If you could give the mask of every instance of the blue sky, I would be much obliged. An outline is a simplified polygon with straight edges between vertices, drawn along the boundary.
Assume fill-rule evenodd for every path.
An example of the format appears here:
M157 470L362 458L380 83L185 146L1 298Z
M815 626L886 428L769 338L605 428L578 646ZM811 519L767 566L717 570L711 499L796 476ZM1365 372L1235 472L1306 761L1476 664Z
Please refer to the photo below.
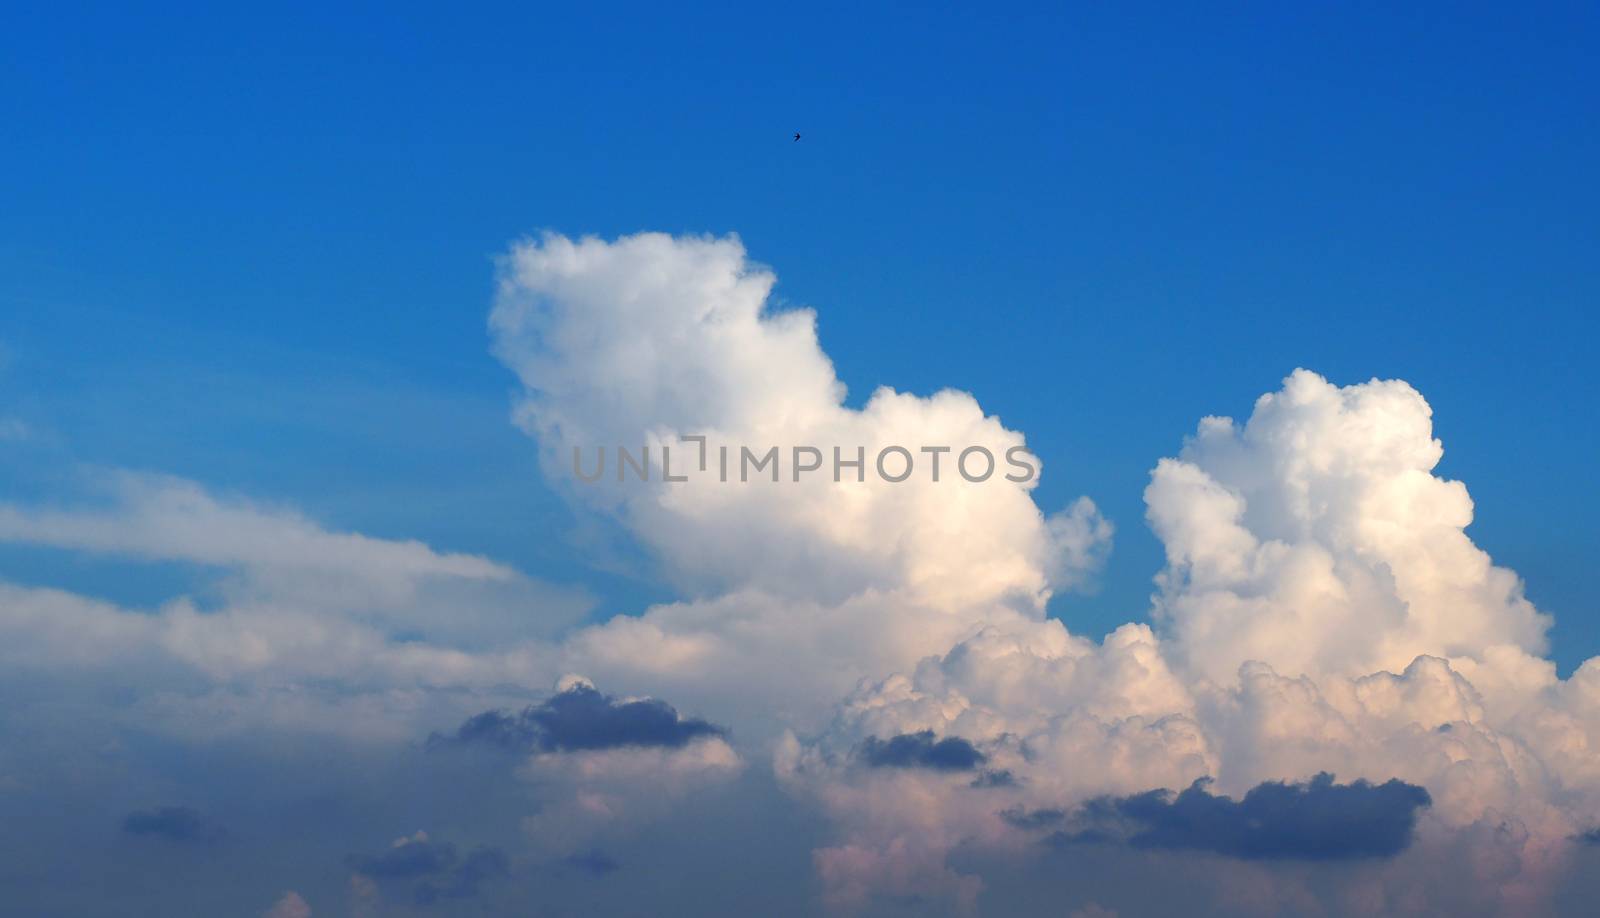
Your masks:
M1471 540L1525 580L1528 598L1554 618L1549 655L1564 678L1600 650L1591 560L1600 549L1593 348L1600 339L1598 9L1560 2L1529 9L1473 5L1140 5L756 9L743 6L374 5L336 10L53 4L12 11L0 42L0 501L30 508L73 504L106 469L160 474L302 514L323 527L494 559L583 606L595 623L685 596L648 543L570 500L541 470L540 445L510 422L522 385L489 348L497 262L516 240L536 235L737 234L750 258L777 273L772 305L817 309L817 337L858 409L880 385L923 396L950 387L971 393L1045 462L1037 504L1048 514L1087 494L1117 531L1092 592L1057 594L1048 611L1093 640L1149 615L1164 543L1144 522L1150 470L1211 414L1243 419L1298 366L1341 386L1403 378L1425 396L1445 452L1436 474L1465 482L1476 505ZM60 589L147 611L180 596L225 606L231 582L194 557L134 558L0 540L0 581Z
M1105 630L1142 611L1160 550L1141 525L1143 476L1206 413L1245 415L1253 398L1298 365L1345 383L1403 377L1428 397L1447 450L1442 473L1466 480L1478 505L1478 541L1527 578L1531 596L1557 614L1556 653L1564 670L1600 648L1600 617L1586 588L1600 494L1591 484L1597 234L1594 10L1575 4L1515 17L1493 4L1440 8L1016 9L1003 18L948 10L832 8L792 14L642 6L597 13L516 5L448 15L426 8L258 13L209 9L30 8L7 31L0 220L0 322L13 412L56 434L78 460L167 470L243 491L295 500L336 524L432 538L554 570L571 560L547 544L560 514L524 471L529 451L502 422L507 374L486 356L482 319L495 254L526 233L738 232L753 256L778 268L780 301L820 308L822 340L857 400L881 384L920 393L963 387L1028 437L1048 465L1041 503L1089 493L1121 527L1102 592L1079 611L1085 628ZM470 525L438 512L441 499L490 512Z

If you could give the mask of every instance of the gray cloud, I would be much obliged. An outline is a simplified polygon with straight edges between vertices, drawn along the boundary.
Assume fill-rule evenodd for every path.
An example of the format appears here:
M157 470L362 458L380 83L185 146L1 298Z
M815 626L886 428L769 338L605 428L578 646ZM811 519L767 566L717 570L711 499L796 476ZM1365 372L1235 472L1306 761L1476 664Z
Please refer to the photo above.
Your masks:
M1019 782L1012 771L1005 769L999 770L985 770L971 782L970 786L974 788L1000 788L1021 786Z
M1048 840L1058 846L1092 843L1124 843L1136 848L1201 850L1249 860L1293 859L1330 860L1394 856L1410 844L1418 810L1432 805L1426 789L1394 779L1377 786L1362 780L1340 785L1326 771L1303 783L1265 782L1248 791L1240 801L1211 793L1204 779L1175 795L1163 789L1126 797L1102 797L1088 802L1074 816L1072 827L1052 834ZM1010 820L1034 821L1043 811Z
M485 745L512 751L549 752L606 749L626 746L681 747L698 738L727 735L726 728L695 718L683 718L671 704L655 699L621 701L580 683L536 706L530 706L514 715L501 711L486 711L467 720L450 736L432 735L428 745Z
M863 762L873 767L922 768L946 771L965 771L977 768L987 762L987 757L968 741L959 737L936 738L932 729L918 732L897 735L887 740L870 737L861 744L858 751Z

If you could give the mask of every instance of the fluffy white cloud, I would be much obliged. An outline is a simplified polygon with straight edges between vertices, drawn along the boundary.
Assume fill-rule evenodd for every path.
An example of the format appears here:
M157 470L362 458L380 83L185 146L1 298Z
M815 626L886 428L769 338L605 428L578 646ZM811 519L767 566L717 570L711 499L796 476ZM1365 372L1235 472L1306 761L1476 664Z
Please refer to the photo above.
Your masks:
M1092 797L1185 786L1199 776L1214 777L1222 791L1239 794L1262 782L1332 771L1344 778L1398 779L1425 787L1433 797L1422 844L1437 853L1473 833L1492 840L1472 849L1488 858L1473 869L1484 893L1510 913L1536 906L1576 833L1600 818L1595 806L1593 660L1565 683L1538 657L1547 621L1524 599L1515 575L1494 565L1463 533L1472 509L1464 487L1428 474L1440 454L1425 401L1404 383L1374 382L1342 389L1300 370L1263 399L1243 429L1226 419L1207 418L1180 458L1159 463L1146 494L1152 523L1169 550L1153 615L1164 637L1141 625L1125 625L1097 647L1051 622L993 627L900 675L864 686L843 704L833 726L809 746L780 749L778 771L826 806L839 823L843 849L876 851L878 862L854 853L845 863L880 865L885 891L904 885L908 864L918 864L928 886L949 885L946 862L934 853L961 844L1005 845L996 796L1014 813L1066 811ZM968 739L1013 781L977 792L966 775L880 774L849 754L864 738L922 731ZM920 799L898 803L883 782L922 788ZM1439 853L1431 862L1437 881L1453 868ZM859 892L863 867L840 881Z
M1515 573L1495 566L1465 533L1473 508L1464 484L1432 476L1443 447L1432 435L1430 408L1419 393L1402 381L1377 381L1341 388L1302 369L1288 377L1281 391L1263 396L1242 428L1227 418L1205 418L1178 458L1161 461L1146 492L1150 522L1166 546L1168 565L1161 575L1156 614L1170 625L1175 651L1199 675L1226 682L1246 660L1266 661L1292 674L1350 674L1402 668L1419 654L1478 657L1500 646L1540 654L1549 622L1525 599Z
M617 621L572 641L570 665L626 685L631 677L685 692L733 683L759 700L764 714L816 712L820 700L844 693L857 679L908 666L993 622L1039 621L1051 590L1080 584L1096 568L1112 532L1087 498L1046 517L1029 495L1037 480L1005 481L1007 453L1038 466L1020 435L984 413L971 395L947 390L924 398L880 388L860 410L844 405L845 390L819 346L811 311L768 309L774 274L748 262L738 240L643 234L611 242L550 236L516 246L504 261L499 296L490 321L496 352L525 383L517 418L545 447L550 477L584 501L613 512L661 559L667 576L699 598ZM721 481L719 451L726 446L736 467L746 446L758 454L778 446L779 480ZM615 448L650 452L658 466L650 482L616 481ZM880 450L901 445L913 458L913 474L904 482L886 481L874 467ZM959 453L974 446L987 449L1001 468L980 484L959 474ZM585 485L573 474L572 451L591 457L603 446L614 458L602 481ZM794 447L818 449L823 469L795 477ZM833 481L834 448L844 457L866 456L862 482L847 468ZM664 482L658 464L668 449L675 474L689 473L687 482ZM698 472L700 446L681 437L706 436L707 472ZM904 457L886 458L889 477L899 476ZM968 469L975 478L983 469L976 452Z
M943 391L925 399L880 388L860 411L844 405L845 391L818 345L812 312L767 310L774 275L747 262L737 239L685 239L647 234L609 242L551 236L516 247L504 263L499 299L491 318L496 350L527 386L517 416L547 450L552 475L583 497L614 506L682 582L721 593L752 587L778 596L837 601L873 588L949 615L990 603L1036 610L1051 587L1074 582L1086 573L1109 530L1087 502L1047 520L1028 497L1035 480L1013 484L998 474L979 485L964 481L955 468L960 450L980 445L997 458L1026 444L963 392ZM696 471L681 483L618 484L612 475L590 487L575 483L570 453L617 447L671 449L677 473ZM717 473L719 448L779 449L780 481L722 482ZM898 444L914 454L914 474L902 483L884 481L873 466L880 449ZM839 487L832 479L834 447L850 458L861 448L867 457L866 481ZM823 469L794 478L792 448L811 445L822 453ZM698 473L699 445L679 441L680 436L708 436L708 472ZM948 447L937 483L926 447Z

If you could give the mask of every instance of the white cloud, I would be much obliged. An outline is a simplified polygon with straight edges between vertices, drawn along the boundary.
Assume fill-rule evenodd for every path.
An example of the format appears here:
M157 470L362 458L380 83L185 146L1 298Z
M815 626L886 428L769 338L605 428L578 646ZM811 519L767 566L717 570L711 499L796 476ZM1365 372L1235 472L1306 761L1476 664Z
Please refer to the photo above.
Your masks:
M844 390L817 341L812 312L769 310L773 274L748 262L738 240L644 234L611 242L550 236L516 246L504 261L499 295L490 323L497 353L525 383L517 418L544 446L549 475L579 500L613 513L662 559L667 576L700 598L652 609L639 619L618 619L567 644L571 665L621 685L635 679L674 691L720 692L731 683L769 713L810 714L861 678L908 666L995 621L1040 621L1051 590L1079 585L1097 568L1112 530L1086 498L1047 518L1030 499L1036 481L969 483L951 469L961 449L981 445L998 458L1026 446L1022 437L982 411L970 394L946 390L924 398L880 388L859 411L844 405ZM711 473L673 482L580 484L571 472L571 451L615 447L670 449L680 471L698 459L698 446L678 437L708 436ZM926 462L906 482L832 480L832 450L873 457L890 445L949 447L938 483ZM716 474L718 446L780 449L780 482L721 482ZM825 458L826 470L795 481L788 461L795 446L815 446Z
M944 883L945 862L927 850L980 843L1004 846L993 802L978 803L968 783L945 776L893 776L894 786L920 785L921 797L896 803L881 774L860 770L843 751L867 737L923 730L971 739L1018 784L999 794L1019 808L1069 808L1093 796L1183 787L1199 776L1214 776L1224 792L1240 793L1261 782L1333 771L1343 778L1400 779L1428 788L1434 802L1423 844L1434 850L1481 826L1511 827L1494 840L1494 866L1477 874L1486 894L1512 912L1536 900L1574 833L1597 821L1594 746L1593 661L1565 684L1537 657L1547 622L1523 597L1515 575L1494 565L1463 534L1472 507L1463 486L1427 474L1440 455L1421 396L1403 383L1372 383L1340 389L1302 370L1261 402L1242 431L1225 419L1207 419L1178 460L1162 460L1146 493L1153 524L1169 550L1155 612L1165 638L1142 626L1126 625L1097 647L1051 622L996 626L899 676L865 686L842 705L837 720L810 748L779 750L778 770L834 814L847 847L889 852L919 846L928 884ZM881 877L886 890L904 884L902 863ZM1433 869L1453 869L1441 855Z
M187 615L176 607L168 617L177 643L220 637L226 622L238 624L249 618L252 637L238 632L239 644L208 647L222 669L261 662L280 648L287 652L306 649L319 632L363 628L377 636L400 634L456 647L486 647L512 640L552 635L577 622L593 602L583 591L534 581L495 561L474 555L439 552L416 540L398 541L327 529L293 510L260 505L244 499L218 497L196 483L171 477L118 471L93 473L88 479L101 501L81 501L63 508L0 503L0 541L145 560L187 562L217 569L225 615Z
M1159 463L1146 494L1150 521L1168 549L1156 613L1170 624L1176 651L1201 675L1227 681L1245 660L1266 660L1291 674L1354 674L1403 667L1420 653L1476 657L1500 646L1541 654L1549 621L1527 602L1515 573L1495 566L1464 532L1473 515L1465 485L1430 474L1443 452L1431 429L1431 410L1420 394L1402 381L1377 381L1340 388L1303 369L1288 377L1282 390L1262 397L1243 428L1226 418L1206 418L1178 458Z
M194 483L176 478L126 472L107 473L100 485L110 495L110 506L99 510L53 510L0 504L0 540L125 555L150 560L177 560L251 569L325 571L347 577L408 584L429 576L482 580L508 580L516 576L509 568L475 556L437 553L420 542L380 540L354 533L330 532L293 511L263 507L241 499L220 499Z

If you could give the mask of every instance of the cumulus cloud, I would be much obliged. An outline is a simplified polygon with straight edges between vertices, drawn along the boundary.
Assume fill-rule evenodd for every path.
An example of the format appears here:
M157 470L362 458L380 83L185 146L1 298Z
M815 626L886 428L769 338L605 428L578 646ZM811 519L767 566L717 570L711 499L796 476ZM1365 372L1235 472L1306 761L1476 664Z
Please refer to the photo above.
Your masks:
M1403 381L1374 381L1342 388L1301 369L1286 379L1282 391L1262 396L1244 426L1226 418L1206 417L1179 456L1159 462L1146 493L1150 522L1166 546L1168 566L1157 578L1162 589L1154 612L1171 626L1175 654L1201 675L1226 682L1246 660L1267 662L1288 675L1355 675L1402 668L1420 654L1479 657L1497 647L1534 654L1543 652L1549 620L1524 599L1517 575L1496 565L1464 534L1474 509L1464 484L1430 474L1444 452L1431 430L1431 409L1419 393Z
M579 502L611 515L660 557L665 573L694 597L578 634L562 648L563 663L629 686L665 686L757 736L770 736L773 714L799 733L778 743L775 765L784 784L829 812L839 837L816 858L836 903L934 889L970 903L982 884L948 866L955 847L1014 845L1016 813L1044 813L1163 787L1190 787L1203 778L1253 804L1324 771L1429 794L1438 824L1456 832L1508 821L1524 833L1513 868L1485 881L1509 901L1524 894L1508 876L1534 877L1560 859L1555 848L1593 808L1600 777L1582 753L1594 748L1595 665L1560 683L1543 653L1548 620L1525 599L1516 574L1495 565L1466 535L1473 508L1464 486L1432 474L1442 453L1425 399L1404 381L1376 381L1341 387L1303 369L1258 401L1246 423L1207 417L1177 456L1157 463L1145 494L1149 522L1167 551L1148 625L1129 624L1095 642L1042 615L1045 598L1088 577L1111 532L1086 499L1047 518L1032 502L1031 483L765 477L734 485L712 476L580 484L567 464L572 450L608 445L688 458L702 435L713 458L718 444L881 448L886 443L979 443L997 454L1025 444L960 392L919 397L882 389L854 410L816 341L814 314L768 306L774 275L747 260L737 240L640 235L610 242L549 236L517 246L505 260L491 326L496 352L525 384L516 418L546 449L547 473ZM978 779L935 768L856 768L872 755L909 765L942 737L959 737L985 769ZM831 713L814 702L844 696Z
M987 621L1041 618L1051 590L1078 585L1091 574L1110 538L1110 526L1086 499L1046 517L1030 498L1037 480L970 482L950 472L957 453L948 456L939 482L926 462L904 482L826 474L725 483L709 472L678 481L578 483L571 470L571 451L621 447L671 455L679 470L698 462L699 445L680 438L705 436L711 470L721 449L815 447L823 455L877 455L885 446L983 448L1000 458L1013 449L1037 466L1022 437L982 411L970 394L946 390L925 398L881 388L858 410L844 404L845 389L818 343L813 312L770 307L773 273L750 262L738 240L643 234L610 242L550 235L516 246L502 263L500 288L490 322L495 352L524 382L516 418L545 448L548 476L582 503L611 514L660 558L665 576L699 599L650 609L639 619L620 619L570 645L570 666L622 684L663 686L725 716L767 721L773 709L822 717L819 698L836 697L858 680L939 652ZM744 686L740 693L707 693L704 673L724 673ZM796 664L776 670L765 661L787 658Z
M998 890L987 874L1049 855L1038 839L1117 841L1091 847L1139 868L1205 853L1217 912L1419 911L1439 889L1507 915L1537 912L1600 817L1600 659L1561 680L1544 654L1549 620L1467 534L1474 507L1464 485L1433 474L1442 453L1424 397L1400 380L1338 385L1302 369L1257 401L1245 422L1208 417L1174 455L1156 462L1145 495L1148 522L1166 550L1151 607L1101 638L1044 615L1049 598L1087 583L1111 543L1112 528L1086 497L1046 513L1034 502L1036 479L970 481L920 462L906 481L793 474L794 446L878 455L887 445L975 447L1042 466L1025 441L966 393L877 391L853 408L817 339L814 313L771 305L775 275L749 260L738 240L646 234L609 241L548 236L516 245L503 260L490 327L495 353L520 379L515 420L540 442L546 476L588 516L606 519L648 551L679 599L578 629L569 603L548 628L517 618L543 593L503 563L332 529L295 514L166 479L112 476L101 505L0 505L0 539L84 552L195 563L226 572L217 605L179 596L155 609L129 609L62 591L0 583L0 661L29 678L135 686L115 716L200 737L227 730L363 731L396 747L445 728L434 747L502 749L493 766L520 779L523 839L550 863L598 875L625 843L729 786L753 756L767 757L784 793L824 816L811 862L829 909L934 903L972 912ZM350 860L352 910L375 908L386 884L422 903L472 894L501 872L507 856L412 837ZM650 479L578 481L571 452L604 447L651 455ZM722 482L715 473L722 446L778 447L783 475ZM661 461L697 470L701 436L709 471L667 482ZM1337 902L1316 886L1323 869L1344 870ZM563 680L544 701L529 690L576 671L598 680Z
M1428 474L1439 455L1423 400L1404 383L1367 383L1342 389L1301 370L1259 403L1248 424L1208 418L1178 459L1159 462L1146 495L1153 526L1169 550L1153 615L1157 627L1126 625L1095 645L1054 622L996 622L894 676L864 682L843 701L826 732L780 748L776 767L792 788L817 800L834 818L840 837L828 860L850 898L916 881L952 889L948 852L975 845L1005 850L1008 832L1027 832L1095 799L1121 818L1135 808L1152 822L1123 832L1151 847L1167 841L1246 854L1251 839L1226 835L1225 825L1272 800L1308 817L1336 793L1378 802L1394 817L1367 847L1329 826L1274 840L1282 850L1312 857L1311 837L1349 854L1388 852L1411 833L1416 800L1430 800L1441 836L1464 837L1507 826L1475 881L1508 910L1528 908L1560 860L1563 842L1594 810L1595 772L1570 753L1592 743L1591 663L1563 684L1538 657L1546 621L1522 596L1514 574L1492 565L1464 534L1471 506L1463 487ZM997 789L920 778L885 788L882 776L856 774L838 753L864 738L918 731L967 736L1011 782ZM1201 844L1198 824L1185 836L1169 823L1200 812L1218 817L1205 828L1229 839ZM1365 779L1344 790L1312 775L1331 770ZM1151 786L1190 787L1174 800L1141 794ZM1204 778L1243 798L1236 802L1193 783Z

